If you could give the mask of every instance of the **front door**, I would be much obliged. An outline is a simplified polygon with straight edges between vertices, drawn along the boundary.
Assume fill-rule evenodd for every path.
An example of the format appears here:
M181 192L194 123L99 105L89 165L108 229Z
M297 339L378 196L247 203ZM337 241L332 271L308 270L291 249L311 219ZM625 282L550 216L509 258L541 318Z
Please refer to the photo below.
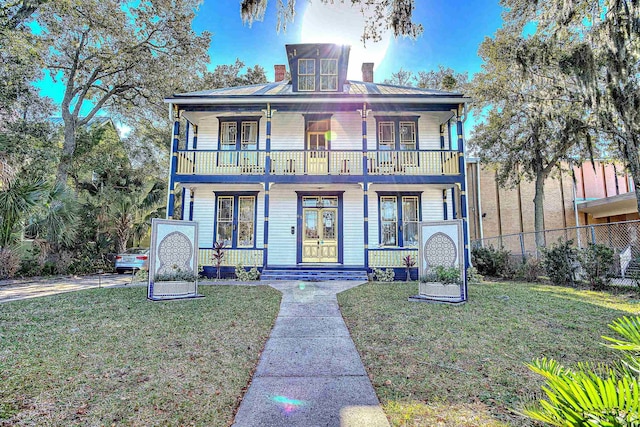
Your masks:
M320 203L328 206L303 207L302 218L302 262L311 263L338 263L338 212L337 207L332 207L334 201L337 206L337 198L333 197L311 198L305 197L305 204L309 205L312 200L308 199L315 199Z

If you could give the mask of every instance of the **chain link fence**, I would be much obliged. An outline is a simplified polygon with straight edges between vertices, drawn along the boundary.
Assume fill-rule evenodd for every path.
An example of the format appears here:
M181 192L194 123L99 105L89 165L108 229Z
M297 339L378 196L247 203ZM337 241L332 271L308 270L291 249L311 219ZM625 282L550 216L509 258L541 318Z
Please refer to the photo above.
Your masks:
M618 274L624 277L625 272L640 254L640 220L582 226L559 229L546 230L539 233L546 247L559 242L572 241L573 246L580 249L587 247L589 243L596 243L605 245L614 250L618 261L615 269ZM536 232L527 232L480 239L471 242L471 248L492 246L493 248L505 250L511 252L512 257L539 257L540 253L536 249Z

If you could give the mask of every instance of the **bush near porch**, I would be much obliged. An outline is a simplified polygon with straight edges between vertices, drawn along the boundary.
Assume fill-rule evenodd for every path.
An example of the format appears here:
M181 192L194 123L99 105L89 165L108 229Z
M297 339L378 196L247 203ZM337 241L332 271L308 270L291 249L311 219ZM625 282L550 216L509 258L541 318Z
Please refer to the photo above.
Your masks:
M278 313L280 293L268 287L203 286L198 289L206 298L176 301L152 302L146 300L146 287L98 289L0 304L0 426L16 425L82 426L89 425L195 425L224 426L230 423Z
M417 283L372 283L338 294L338 299L343 315L379 398L393 425L440 426L529 426L538 424L514 412L524 403L541 394L542 377L530 371L525 364L544 356L558 360L567 367L575 367L578 362L609 363L619 358L619 354L601 345L601 335L611 335L608 323L622 316L640 314L640 298L634 290L612 290L599 292L539 284L511 282L497 282L469 285L469 301L461 306L408 302L407 297L417 294Z

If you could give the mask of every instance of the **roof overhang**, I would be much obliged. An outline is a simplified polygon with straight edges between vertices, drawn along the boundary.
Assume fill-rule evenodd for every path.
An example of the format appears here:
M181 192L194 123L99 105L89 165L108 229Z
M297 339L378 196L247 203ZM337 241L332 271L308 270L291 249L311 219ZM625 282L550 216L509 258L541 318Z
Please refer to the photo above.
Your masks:
M341 96L337 97L319 96L311 96L307 97L299 96L245 96L223 97L172 97L163 99L165 103L184 105L191 105L195 104L208 105L249 104L259 103L257 104L276 103L285 104L290 103L295 104L299 103L318 104L329 104L333 103L337 104L354 102L381 103L428 104L466 104L472 101L470 97L444 97L417 95L395 96L381 96L369 95L367 96Z
M578 203L577 206L578 211L590 214L595 218L602 218L612 216L636 213L638 212L636 195L635 191L614 196Z

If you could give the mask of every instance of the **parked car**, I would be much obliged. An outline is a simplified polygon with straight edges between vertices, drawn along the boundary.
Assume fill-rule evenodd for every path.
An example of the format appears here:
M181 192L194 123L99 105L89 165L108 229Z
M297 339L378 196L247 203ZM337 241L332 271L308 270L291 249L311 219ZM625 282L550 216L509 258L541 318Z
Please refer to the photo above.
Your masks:
M128 271L135 271L141 269L148 269L149 248L130 248L124 253L117 255L115 261L115 268L118 274L122 274Z

